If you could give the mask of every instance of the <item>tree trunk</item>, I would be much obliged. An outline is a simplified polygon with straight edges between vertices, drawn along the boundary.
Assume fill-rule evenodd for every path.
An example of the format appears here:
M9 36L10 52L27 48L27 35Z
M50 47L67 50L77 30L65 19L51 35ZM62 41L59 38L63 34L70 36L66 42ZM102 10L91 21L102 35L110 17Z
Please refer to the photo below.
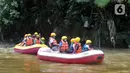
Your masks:
M4 39L2 31L2 27L0 27L0 40L3 41L4 41Z
M107 25L109 30L110 40L114 47L115 47L116 41L115 43L116 30L115 24L113 19L108 19L107 21Z

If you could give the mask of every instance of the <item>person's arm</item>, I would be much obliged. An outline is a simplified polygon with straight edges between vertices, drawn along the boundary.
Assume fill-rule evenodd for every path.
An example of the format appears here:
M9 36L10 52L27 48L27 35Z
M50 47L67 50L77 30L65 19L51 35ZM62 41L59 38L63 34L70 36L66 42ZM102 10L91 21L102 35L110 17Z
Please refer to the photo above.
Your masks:
M34 44L36 44L36 40L34 38L33 42L34 40Z
M43 40L41 40L41 44L44 44L46 42Z
M59 45L59 50L61 48L62 44L62 42L60 42Z
M82 52L86 51L85 50L85 44L82 49Z
M69 49L68 48L69 53L72 53L74 50L73 44L70 44Z
M76 44L75 47L76 51L77 49L78 51L79 45Z
M24 42L26 41L26 38L25 38L21 41Z
M73 45L75 46L74 52L75 54L77 49L78 51L79 45L75 44L77 45Z
M53 41L50 37L49 39L49 46L52 47L53 43L52 45Z
M62 42L60 42L59 45L60 48L62 46Z
M88 45L88 50L93 50L92 45Z

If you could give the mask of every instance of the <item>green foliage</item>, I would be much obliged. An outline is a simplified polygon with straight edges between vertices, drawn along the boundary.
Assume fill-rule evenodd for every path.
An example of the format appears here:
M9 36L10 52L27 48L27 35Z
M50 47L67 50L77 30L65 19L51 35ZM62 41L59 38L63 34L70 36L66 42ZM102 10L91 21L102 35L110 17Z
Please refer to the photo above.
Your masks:
M130 0L128 0L128 3L130 3Z
M106 6L110 1L111 0L95 0L94 2L97 6L102 8Z
M106 6L110 1L111 0L94 0L94 4L98 5L97 6L102 8ZM77 3L82 2L90 2L90 0L76 0L76 2L79 2Z
M17 17L18 19L20 14L17 10L18 6L18 4L16 0L0 0L0 26L3 25L13 24L13 22Z
M91 0L76 0L76 2L89 2Z

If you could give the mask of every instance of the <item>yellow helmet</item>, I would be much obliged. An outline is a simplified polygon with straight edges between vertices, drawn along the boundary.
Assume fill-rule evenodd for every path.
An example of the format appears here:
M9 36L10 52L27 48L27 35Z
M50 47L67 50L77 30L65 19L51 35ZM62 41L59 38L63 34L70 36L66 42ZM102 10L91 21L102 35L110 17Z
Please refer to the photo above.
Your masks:
M56 36L56 33L51 33L50 37L51 36Z
M25 34L24 37L27 37L28 35L29 34Z
M40 35L36 35L37 38L40 38Z
M38 35L38 32L33 33L36 35Z
M80 42L80 37L76 37L75 40L75 42Z
M75 42L75 38L72 38L71 41L71 43L74 43Z
M93 42L90 40L86 40L86 44L91 44Z
M45 40L44 36L43 38L42 36L41 40Z
M62 36L62 40L67 39L67 36Z
M31 34L28 34L28 36L31 36Z

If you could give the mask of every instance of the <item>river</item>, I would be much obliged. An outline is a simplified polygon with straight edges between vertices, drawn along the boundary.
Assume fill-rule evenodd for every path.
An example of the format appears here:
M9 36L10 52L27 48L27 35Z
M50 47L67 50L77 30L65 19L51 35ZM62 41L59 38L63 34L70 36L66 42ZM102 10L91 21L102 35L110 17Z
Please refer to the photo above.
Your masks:
M130 49L120 49L116 50L112 49L105 49L105 50L103 49L105 56L104 61L100 64L93 64L89 65L85 64L67 64L57 63L45 61L38 60L36 56L34 55L28 55L15 53L13 52L13 48L8 48L10 49L5 48L7 49L1 49L0 52L0 73L130 73Z

